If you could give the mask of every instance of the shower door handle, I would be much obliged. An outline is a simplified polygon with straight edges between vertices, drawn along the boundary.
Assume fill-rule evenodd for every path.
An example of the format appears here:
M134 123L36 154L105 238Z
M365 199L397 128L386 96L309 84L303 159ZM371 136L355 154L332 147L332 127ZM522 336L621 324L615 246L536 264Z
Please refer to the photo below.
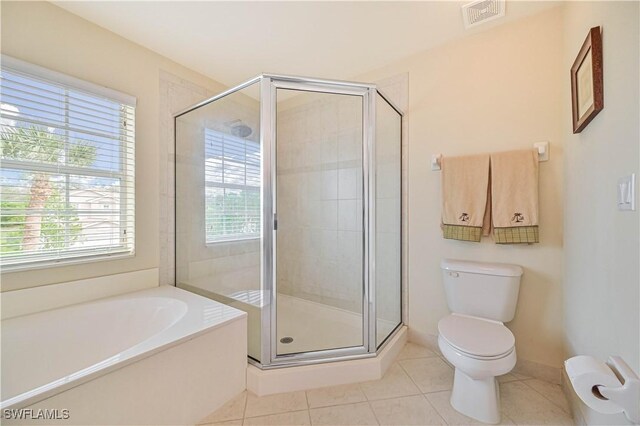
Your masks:
M276 230L277 232L278 224L277 214L274 214L273 217L273 228L275 232Z

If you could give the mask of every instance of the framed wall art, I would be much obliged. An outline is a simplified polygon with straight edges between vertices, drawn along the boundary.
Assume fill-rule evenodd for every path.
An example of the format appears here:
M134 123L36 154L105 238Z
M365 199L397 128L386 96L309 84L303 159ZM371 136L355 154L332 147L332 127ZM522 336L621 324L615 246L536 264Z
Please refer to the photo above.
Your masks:
M604 107L603 96L603 58L602 49L601 26L591 28L575 60L571 69L572 108L573 126L573 133L580 133L589 123Z

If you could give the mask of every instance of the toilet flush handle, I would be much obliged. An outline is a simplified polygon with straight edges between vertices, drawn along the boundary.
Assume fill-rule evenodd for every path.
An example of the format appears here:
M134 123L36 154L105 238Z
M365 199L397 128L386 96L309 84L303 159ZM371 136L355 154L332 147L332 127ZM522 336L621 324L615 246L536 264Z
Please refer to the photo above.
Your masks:
M452 277L457 277L455 278L459 277L459 273L457 272L449 272L449 275Z

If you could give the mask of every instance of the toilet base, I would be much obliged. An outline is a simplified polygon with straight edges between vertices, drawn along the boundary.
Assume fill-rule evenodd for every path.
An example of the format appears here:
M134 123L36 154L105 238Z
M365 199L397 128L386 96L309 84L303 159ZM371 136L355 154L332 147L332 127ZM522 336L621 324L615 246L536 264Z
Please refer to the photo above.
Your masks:
M484 379L473 379L467 375L458 368L455 368L454 381L450 402L454 409L467 416L482 422L492 424L499 424L501 419L500 412L499 386L495 377L491 376Z

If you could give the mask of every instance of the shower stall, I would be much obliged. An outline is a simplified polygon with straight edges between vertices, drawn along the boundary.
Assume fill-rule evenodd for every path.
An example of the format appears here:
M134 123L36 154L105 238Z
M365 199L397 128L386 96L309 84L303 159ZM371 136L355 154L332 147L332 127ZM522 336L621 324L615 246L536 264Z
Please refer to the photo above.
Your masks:
M401 134L402 112L371 84L264 74L189 108L175 116L175 264L177 286L248 312L248 359L262 369L374 356L402 325L401 298Z

